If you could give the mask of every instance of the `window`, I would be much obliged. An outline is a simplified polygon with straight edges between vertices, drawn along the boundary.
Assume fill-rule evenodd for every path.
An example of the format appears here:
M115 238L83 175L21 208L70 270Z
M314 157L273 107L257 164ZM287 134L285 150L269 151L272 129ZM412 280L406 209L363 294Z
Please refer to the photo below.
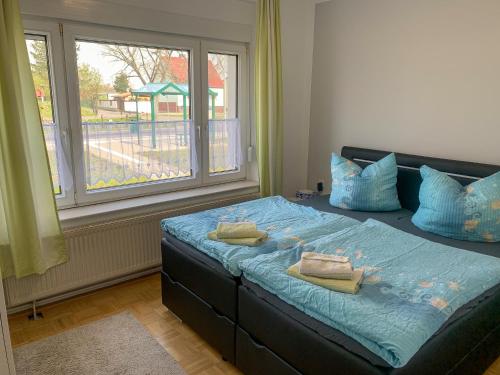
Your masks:
M30 20L26 22L30 30L25 33L46 140L55 192L59 207L89 204L244 179L246 175L246 167L240 151L247 146L248 119L246 47L240 44L213 42L190 37L172 36L158 33L75 23L62 25L54 22Z
M203 135L203 144L208 146L204 149L203 159L206 164L203 175L204 181L208 183L223 182L246 177L246 166L241 152L248 144L248 105L246 48L238 44L206 41L202 43L202 83L204 87L203 110L205 131Z
M241 153L240 146L240 133L238 115L238 59L236 55L232 55L217 53L208 53L208 68L207 73L208 77L209 97L209 172L212 174L235 171L239 169Z
M87 191L182 178L193 177L195 159L191 145L192 132L190 100L190 51L78 40L76 44L80 106L85 168L85 186Z
M35 93L37 100L40 113L51 172L54 193L58 196L62 194L61 182L58 161L58 157L61 152L58 140L59 136L57 126L54 108L53 94L51 80L52 73L50 72L47 42L46 36L40 35L33 35L27 34L25 37L30 63L35 89Z

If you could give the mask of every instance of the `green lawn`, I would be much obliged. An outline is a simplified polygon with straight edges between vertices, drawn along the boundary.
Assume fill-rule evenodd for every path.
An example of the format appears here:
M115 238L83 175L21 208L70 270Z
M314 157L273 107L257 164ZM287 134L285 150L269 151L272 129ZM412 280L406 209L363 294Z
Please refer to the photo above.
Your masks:
M87 116L93 116L95 115L93 111L90 107L87 107L81 106L81 115L82 117Z
M38 103L40 114L42 121L42 123L52 123L54 122L53 117L52 106L51 101L47 100L44 102L38 101Z

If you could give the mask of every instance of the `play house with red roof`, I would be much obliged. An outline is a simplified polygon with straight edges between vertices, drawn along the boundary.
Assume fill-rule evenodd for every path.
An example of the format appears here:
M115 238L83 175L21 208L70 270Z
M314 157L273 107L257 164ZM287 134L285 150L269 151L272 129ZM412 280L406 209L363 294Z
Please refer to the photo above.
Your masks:
M171 56L164 59L164 60L168 67L171 82L180 85L188 85L189 62L188 59L182 56ZM215 112L220 113L224 112L224 81L219 74L210 59L208 62L208 80L209 90L216 93L215 102ZM176 113L183 112L183 105L182 98L178 96L173 96L167 95L158 97L158 111L163 112Z

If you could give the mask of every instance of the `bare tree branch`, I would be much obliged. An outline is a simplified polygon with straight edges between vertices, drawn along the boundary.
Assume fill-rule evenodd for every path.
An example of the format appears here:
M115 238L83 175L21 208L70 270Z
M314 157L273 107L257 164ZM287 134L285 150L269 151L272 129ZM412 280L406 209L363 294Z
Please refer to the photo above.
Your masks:
M144 85L150 82L164 82L167 80L177 82L180 77L176 77L175 73L172 70L172 55L175 50L153 48L117 45L106 45L103 55L110 57L115 61L123 63L122 71L130 75L133 74L137 76Z

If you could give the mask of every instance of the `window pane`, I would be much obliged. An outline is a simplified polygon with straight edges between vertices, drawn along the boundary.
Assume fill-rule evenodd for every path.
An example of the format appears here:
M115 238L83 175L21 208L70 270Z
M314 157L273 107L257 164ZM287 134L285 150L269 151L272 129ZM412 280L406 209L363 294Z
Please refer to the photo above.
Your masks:
M227 172L239 171L241 147L240 142L240 127L237 110L238 104L238 65L237 56L224 54L212 53L208 53L208 83L209 91L208 95L209 105L208 104L209 111L208 115L209 121L209 172L213 174Z
M57 145L60 143L55 141L58 136L57 125L55 121L54 111L54 107L49 67L46 38L44 36L30 35L26 35L26 45L28 51L37 100L41 117L52 177L53 187L54 193L57 195L61 194L61 187L58 164L58 155L60 151Z
M191 119L189 51L85 41L76 41L85 168L86 189L93 190L190 177L194 175L195 161Z

